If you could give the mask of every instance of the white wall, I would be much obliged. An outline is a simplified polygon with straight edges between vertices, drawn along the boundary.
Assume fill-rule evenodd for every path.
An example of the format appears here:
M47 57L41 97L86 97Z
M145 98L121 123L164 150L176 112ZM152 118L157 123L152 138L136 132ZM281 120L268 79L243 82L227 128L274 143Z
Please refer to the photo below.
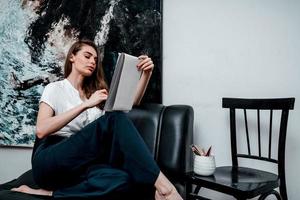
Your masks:
M230 164L230 145L229 141L228 112L221 108L221 98L225 96L232 97L296 97L295 110L291 112L288 126L286 162L287 183L289 200L299 200L298 193L300 187L299 183L300 153L299 145L300 141L300 111L300 55L300 1L292 0L225 0L191 0L187 1L177 0L165 0L163 14L163 103L167 105L174 104L188 104L193 106L195 113L195 143L206 147L213 145L217 165ZM225 199L222 194L214 195L214 199Z
M16 178L27 170L31 168L31 164L30 162L32 149L26 148L0 148L0 184L11 180L15 178Z

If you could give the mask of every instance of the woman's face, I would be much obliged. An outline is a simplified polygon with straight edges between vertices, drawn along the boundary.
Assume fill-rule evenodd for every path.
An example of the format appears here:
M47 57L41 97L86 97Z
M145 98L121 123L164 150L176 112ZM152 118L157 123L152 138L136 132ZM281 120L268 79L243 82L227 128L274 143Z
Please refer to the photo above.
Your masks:
M74 55L73 53L72 56L71 55L70 60L72 64L72 73L74 69L76 71L80 74L84 76L91 76L95 69L96 69L97 59L97 54L96 50L92 47L87 45L85 45Z

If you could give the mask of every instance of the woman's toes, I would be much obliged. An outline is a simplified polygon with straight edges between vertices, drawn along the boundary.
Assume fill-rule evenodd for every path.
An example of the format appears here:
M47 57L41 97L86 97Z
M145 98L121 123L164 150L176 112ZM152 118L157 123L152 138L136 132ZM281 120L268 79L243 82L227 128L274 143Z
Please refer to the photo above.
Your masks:
M156 190L155 195L155 200L165 200L166 198L157 191L159 190Z
M13 191L27 193L29 189L29 187L25 185L22 185L16 188L12 188L11 190Z
M183 200L183 199L174 187L173 190L167 195L165 197L166 200Z

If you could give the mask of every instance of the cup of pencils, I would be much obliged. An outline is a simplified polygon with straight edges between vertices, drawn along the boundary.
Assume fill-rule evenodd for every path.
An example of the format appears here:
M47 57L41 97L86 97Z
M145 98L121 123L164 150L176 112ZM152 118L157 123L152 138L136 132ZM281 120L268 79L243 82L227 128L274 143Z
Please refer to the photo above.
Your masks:
M197 147L199 146L192 144L194 145L191 145L192 150L195 156L194 159L194 172L199 175L205 176L209 176L213 174L215 170L216 166L215 162L215 158L212 154L211 156L211 146L206 152L203 148Z

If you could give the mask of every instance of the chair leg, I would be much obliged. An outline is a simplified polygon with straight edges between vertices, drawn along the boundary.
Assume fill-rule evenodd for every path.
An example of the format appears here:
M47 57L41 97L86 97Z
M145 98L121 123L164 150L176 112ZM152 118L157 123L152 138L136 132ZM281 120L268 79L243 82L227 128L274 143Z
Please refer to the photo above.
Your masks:
M190 183L186 183L186 192L185 190L186 194L186 200L189 200L190 198L190 196L189 196L192 191L192 184Z
M283 177L280 181L280 188L279 186L280 193L282 200L288 200L286 187L286 183L284 178Z
M262 200L266 199L269 195L273 194L276 198L278 200L283 200L283 199L279 193L275 190L272 190L272 191L261 195L258 200Z
M202 200L207 200L207 198L199 196L198 195L199 192L201 188L201 186L196 185L195 189L194 190L193 192L192 185L194 184L186 183L186 200L196 199L200 200L204 199Z
M198 194L201 188L201 187L197 185L194 191L195 194Z

